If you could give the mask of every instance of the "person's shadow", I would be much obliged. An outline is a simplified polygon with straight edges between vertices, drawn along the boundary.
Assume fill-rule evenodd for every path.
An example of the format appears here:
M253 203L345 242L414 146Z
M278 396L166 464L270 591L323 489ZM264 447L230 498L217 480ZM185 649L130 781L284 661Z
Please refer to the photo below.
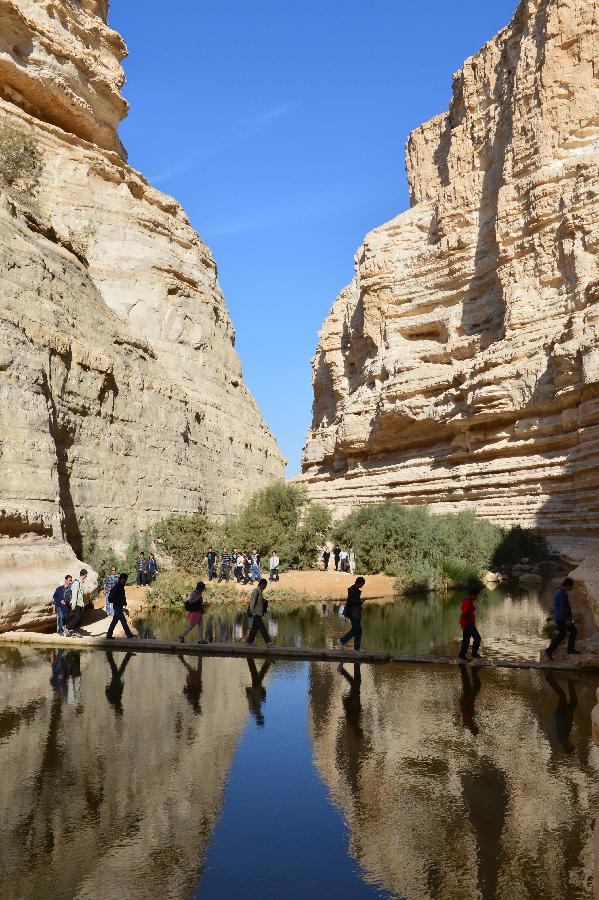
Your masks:
M468 729L474 736L478 735L479 729L475 720L475 705L477 696L481 689L480 670L478 666L472 667L466 664L459 665L462 684L462 693L459 702L462 718L463 727Z
M271 660L265 660L262 665L259 672L254 659L249 657L247 661L250 672L252 684L246 687L249 711L255 718L256 722L259 727L264 727L264 716L262 711L262 707L266 700L266 690L263 684L264 679L271 666Z
M106 698L119 718L123 715L122 697L124 690L123 675L132 657L136 655L134 652L127 652L119 668L115 663L112 651L106 651L106 657L111 670L111 680L105 689Z
M186 680L183 690L183 694L193 710L194 714L201 715L202 711L200 700L203 688L202 683L202 672L203 658L198 655L195 669L188 663L182 654L179 654L179 659L187 671Z
M554 715L556 736L558 741L566 753L571 753L573 748L570 742L570 737L573 725L573 717L578 704L575 682L569 678L567 679L568 689L568 697L555 678L554 672L550 670L546 676L546 680L557 696L558 700Z
M344 772L353 794L356 798L360 798L360 778L363 761L367 758L370 751L371 742L363 727L363 714L361 696L361 664L357 661L353 666L353 676L345 669L342 662L338 667L338 671L348 683L350 688L342 697L342 702L345 714L345 720L339 730L337 738L337 763L340 771Z

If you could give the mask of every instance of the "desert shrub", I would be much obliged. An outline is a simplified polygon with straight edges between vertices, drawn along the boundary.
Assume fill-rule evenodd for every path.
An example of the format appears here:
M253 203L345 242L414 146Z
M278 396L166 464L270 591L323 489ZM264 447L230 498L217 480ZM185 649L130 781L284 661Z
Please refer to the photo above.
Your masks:
M515 526L510 529L503 531L501 539L494 552L492 560L493 567L497 568L517 564L522 558L526 558L533 562L538 562L548 557L551 551L548 542L542 534L532 529L525 529L520 526Z
M406 506L389 501L385 503L363 507L352 512L333 529L333 539L340 544L355 549L359 572L366 573L385 572L396 577L397 591L404 593L450 588L479 578L500 558L528 556L538 558L547 554L547 545L533 532L520 528L505 530L469 512L441 516L431 515L426 507Z
M102 580L109 572L112 565L116 566L118 572L128 572L130 584L135 580L135 569L137 559L141 550L148 554L152 542L150 530L140 533L131 533L124 554L118 554L111 548L100 544L97 527L92 517L85 517L78 523L82 538L82 557L84 562L89 565L98 573L99 579L98 586L101 587ZM158 566L160 562L157 558Z
M21 194L32 197L36 194L43 169L43 155L36 140L33 136L22 130L5 125L0 128L0 179L5 186L13 189Z
M181 606L195 586L197 579L185 572L176 570L171 570L159 573L147 593L147 600L150 605L164 607L175 606Z
M315 564L319 549L325 540L331 525L331 515L325 507L310 502L304 489L294 485L275 483L255 493L235 515L229 517L222 526L212 522L202 513L187 516L175 514L154 525L154 538L183 570L199 574L206 571L205 554L208 546L212 545L217 552L235 547L249 551L255 546L265 559L274 549L279 553L283 568L296 568L310 567Z

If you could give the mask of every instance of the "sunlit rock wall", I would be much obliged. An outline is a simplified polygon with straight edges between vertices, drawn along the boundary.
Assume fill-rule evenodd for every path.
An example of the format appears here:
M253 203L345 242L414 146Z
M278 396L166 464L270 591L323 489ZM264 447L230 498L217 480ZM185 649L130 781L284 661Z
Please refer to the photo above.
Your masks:
M355 280L341 292L324 324L313 364L313 419L303 458L303 479L313 496L342 513L354 506L390 498L407 503L429 503L436 512L472 508L495 522L537 524L557 536L568 529L575 538L596 533L599 522L599 261L599 91L597 77L599 6L595 0L522 0L511 23L467 62L454 78L450 109L411 133L407 148L407 169L413 208L368 234L355 259Z

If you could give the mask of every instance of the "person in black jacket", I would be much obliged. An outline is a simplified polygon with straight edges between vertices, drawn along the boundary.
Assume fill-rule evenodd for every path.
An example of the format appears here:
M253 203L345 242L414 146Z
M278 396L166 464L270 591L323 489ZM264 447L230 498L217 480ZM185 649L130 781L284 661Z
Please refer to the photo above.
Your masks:
M344 612L345 617L349 619L351 624L350 630L337 643L338 649L343 649L346 643L354 637L354 650L359 653L361 646L361 639L362 633L361 618L363 601L361 598L361 590L365 583L364 577L358 577L355 582L348 590L348 594Z
M112 587L109 597L109 603L113 604L114 612L112 621L107 632L106 639L112 640L114 630L118 622L121 622L126 634L127 638L133 638L134 636L130 629L126 619L125 610L127 604L125 592L125 586L129 576L125 573L119 574L119 581Z
M335 569L337 571L339 567L339 564L341 551L340 546L336 545L333 550L333 555L334 559Z
M136 563L136 582L138 587L143 586L146 582L147 566L147 562L145 556L145 554L142 550Z
M577 635L577 629L573 621L572 611L569 599L569 592L574 588L574 581L570 578L566 578L556 592L554 600L554 618L558 633L545 652L549 659L553 659L553 654L568 632L568 639L567 652L570 654L577 654L580 652L575 649L575 643Z

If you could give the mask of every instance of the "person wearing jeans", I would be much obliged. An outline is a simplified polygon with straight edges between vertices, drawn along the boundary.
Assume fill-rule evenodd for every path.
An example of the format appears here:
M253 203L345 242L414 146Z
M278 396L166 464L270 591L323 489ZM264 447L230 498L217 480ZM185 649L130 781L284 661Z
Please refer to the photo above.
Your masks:
M343 649L346 643L354 638L354 651L359 652L361 648L362 627L361 624L362 606L364 602L361 597L361 592L366 580L362 577L358 577L355 582L348 590L348 595L344 610L345 617L349 619L351 625L350 629L337 643L338 649Z
M109 640L113 639L113 633L116 626L120 621L126 634L127 638L133 638L133 634L128 624L125 613L126 602L125 587L128 577L127 573L122 573L116 585L112 589L109 597L109 601L112 605L114 609L113 618L105 638Z
M273 642L263 621L263 616L267 609L267 602L263 595L268 583L265 578L260 578L258 585L252 592L249 604L249 612L252 617L252 621L246 644L252 644L259 630L267 646L273 646Z
M554 618L558 633L545 652L548 658L552 659L554 652L568 633L568 639L567 652L570 654L577 654L580 652L575 649L575 645L577 634L577 629L573 621L572 611L569 599L569 593L575 585L571 578L566 578L556 592L554 600Z
M79 578L73 581L71 587L71 594L73 606L73 613L66 626L67 632L76 631L80 629L82 621L82 617L84 606L84 584L88 573L85 568L80 570Z
M71 590L72 576L66 574L63 585L58 586L54 593L53 598L53 602L55 609L57 621L57 635L64 635L66 622L70 611L68 600L71 594Z

